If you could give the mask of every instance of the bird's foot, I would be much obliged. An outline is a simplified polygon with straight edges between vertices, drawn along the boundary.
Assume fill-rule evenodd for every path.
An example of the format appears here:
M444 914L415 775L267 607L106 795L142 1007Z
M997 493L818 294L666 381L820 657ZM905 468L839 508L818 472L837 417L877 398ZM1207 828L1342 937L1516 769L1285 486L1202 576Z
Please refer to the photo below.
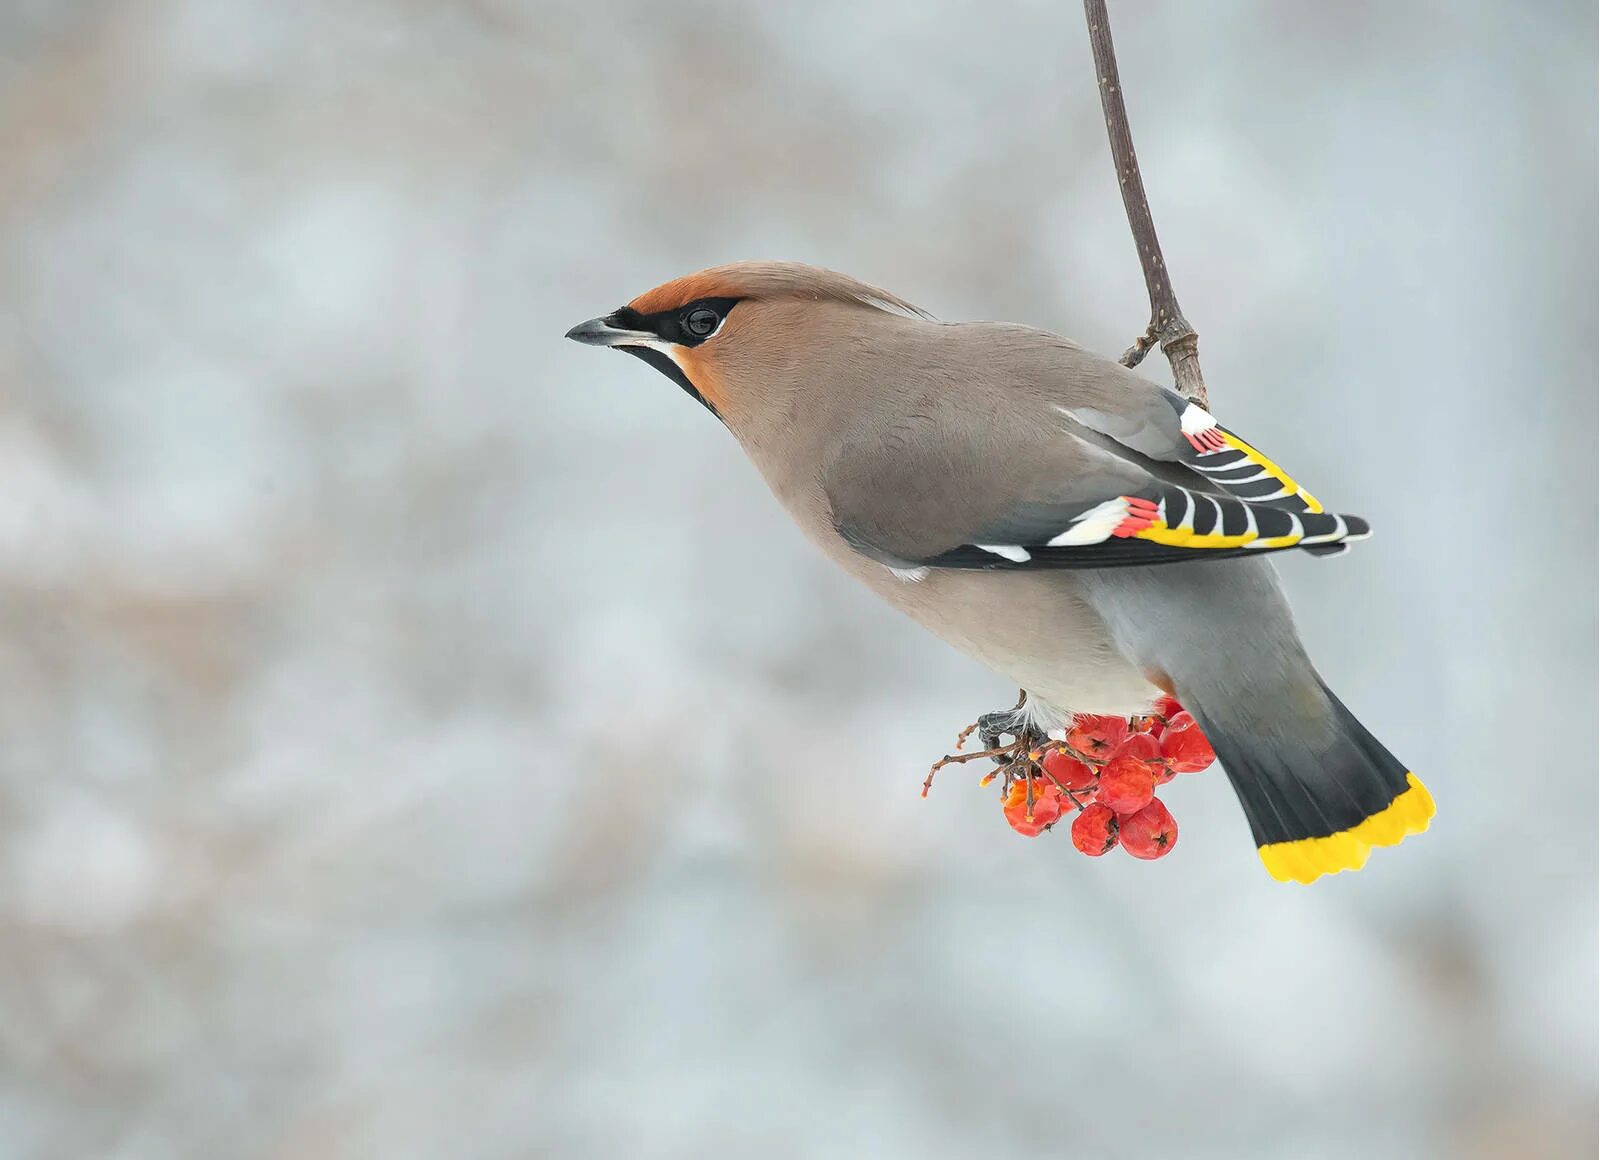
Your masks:
M1013 708L984 714L959 733L955 753L946 755L933 764L923 784L922 795L926 797L935 776L944 766L991 758L996 767L983 777L981 784L988 785L997 777L1004 777L1006 787L1019 778L1026 778L1030 785L1042 770L1038 768L1042 748L1052 743L1047 735L1030 724L1023 710L1027 696L1025 689ZM962 752L964 745L975 732L984 748L968 753Z
M976 732L986 751L1002 747L1002 737L1009 735L1015 740L1020 739L1020 731L1025 725L1025 717L1022 711L1028 694L1024 690L1019 693L1019 701L1011 709L994 711L979 716L978 720L963 729L958 736L955 748L958 755L972 734ZM967 760L988 754L969 754L962 760Z
M1028 804L1034 802L1036 782L1051 783L1074 808L1081 810L1092 801L1092 792L1086 789L1068 789L1045 764L1045 755L1054 750L1092 767L1104 765L1103 759L1080 752L1067 744L1050 738L1046 732L1035 727L1023 710L1027 697L1025 689L1014 707L981 715L977 721L963 729L957 739L956 753L947 755L934 763L923 783L922 795L926 797L935 776L945 766L990 758L996 765L980 781L986 787L997 778L1003 778L1003 789L1008 790L1018 780L1026 782ZM963 746L975 732L984 748L970 753L962 752Z

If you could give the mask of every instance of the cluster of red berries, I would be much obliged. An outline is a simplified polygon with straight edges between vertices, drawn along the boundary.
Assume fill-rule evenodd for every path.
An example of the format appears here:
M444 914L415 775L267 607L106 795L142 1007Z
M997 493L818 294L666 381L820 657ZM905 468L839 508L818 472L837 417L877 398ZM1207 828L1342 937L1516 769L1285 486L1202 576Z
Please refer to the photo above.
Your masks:
M1051 828L1070 810L1077 811L1071 823L1072 844L1082 853L1097 858L1119 845L1135 858L1161 858L1176 845L1178 829L1170 812L1154 793L1178 774L1199 772L1211 766L1216 754L1191 715L1169 696L1159 701L1151 715L1132 719L1093 715L1076 715L1064 743L1053 742L1024 756L1025 776L1009 775L1002 799L1005 818L1017 832L1031 837Z

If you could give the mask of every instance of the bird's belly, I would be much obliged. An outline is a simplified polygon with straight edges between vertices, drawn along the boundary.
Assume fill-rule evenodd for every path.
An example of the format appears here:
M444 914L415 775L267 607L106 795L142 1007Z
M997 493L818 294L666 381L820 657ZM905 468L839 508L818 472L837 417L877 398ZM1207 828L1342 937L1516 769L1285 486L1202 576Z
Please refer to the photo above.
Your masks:
M1118 649L1105 622L1083 596L1081 580L1071 571L1001 571L931 570L918 581L899 577L882 564L852 550L834 530L825 501L815 489L786 494L774 488L802 529L830 559L936 635L1028 692L1031 711L1039 723L1077 713L1132 715L1147 710L1162 692Z
M963 571L934 571L919 581L902 580L876 564L853 568L867 584L936 635L1028 691L1037 713L1048 707L1063 716L1078 712L1129 715L1145 711L1161 693L1116 647L1104 622L1076 591L1076 581L1070 572L1034 573Z

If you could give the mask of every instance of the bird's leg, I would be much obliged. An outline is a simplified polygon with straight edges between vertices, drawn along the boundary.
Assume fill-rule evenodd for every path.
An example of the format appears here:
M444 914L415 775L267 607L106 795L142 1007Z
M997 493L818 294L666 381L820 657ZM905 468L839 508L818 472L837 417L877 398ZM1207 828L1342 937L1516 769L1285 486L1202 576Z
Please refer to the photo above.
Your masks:
M1093 801L1093 789L1069 789L1045 766L1044 757L1056 751L1096 770L1107 764L1104 757L1080 751L1068 741L1054 740L1045 729L1037 728L1023 711L1028 695L1023 689L1016 705L1009 709L983 714L957 736L956 754L946 755L933 765L923 783L922 794L926 797L936 773L945 766L989 758L996 765L979 782L986 787L998 777L1003 779L1003 789L1009 790L1019 778L1026 780L1029 810L1037 798L1035 780L1042 779L1053 784L1071 806L1080 811ZM964 744L976 732L985 748L971 753L960 752Z
M1018 702L1011 709L995 711L981 715L976 722L962 730L957 739L956 748L958 754L973 732L977 732L985 749L992 750L1000 747L1002 737L1008 735L1020 741L1021 710L1026 702L1026 690L1020 690Z
M978 719L977 726L980 739L986 748L993 748L999 744L1002 737L1007 735L1017 738L1021 738L1020 714L1015 710L1003 710L984 714Z
M927 795L935 775L945 766L986 758L992 759L996 767L982 779L981 784L988 785L997 776L1004 776L1007 788L1018 777L1027 778L1031 803L1036 751L1049 742L1047 735L1033 728L1022 713L1027 697L1026 690L1021 690L1017 704L1010 708L981 715L976 722L962 730L957 740L956 753L947 755L933 765L923 785L923 796ZM969 754L960 752L967 740L976 731L984 748Z

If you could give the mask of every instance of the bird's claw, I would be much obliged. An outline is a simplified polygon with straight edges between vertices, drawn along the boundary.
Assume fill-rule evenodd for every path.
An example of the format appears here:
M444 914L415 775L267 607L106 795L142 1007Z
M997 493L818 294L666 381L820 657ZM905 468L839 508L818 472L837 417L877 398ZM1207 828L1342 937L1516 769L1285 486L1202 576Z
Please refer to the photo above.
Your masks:
M982 779L981 784L988 785L998 776L1004 776L1007 787L1018 777L1033 778L1033 769L1042 755L1040 750L1051 741L1046 734L1031 727L1022 711L1027 695L1024 689L1013 707L984 714L959 733L955 753L946 755L932 766L923 784L922 795L926 796L938 771L946 766L987 758L992 759L996 767ZM971 753L960 752L973 733L977 733L983 748Z

